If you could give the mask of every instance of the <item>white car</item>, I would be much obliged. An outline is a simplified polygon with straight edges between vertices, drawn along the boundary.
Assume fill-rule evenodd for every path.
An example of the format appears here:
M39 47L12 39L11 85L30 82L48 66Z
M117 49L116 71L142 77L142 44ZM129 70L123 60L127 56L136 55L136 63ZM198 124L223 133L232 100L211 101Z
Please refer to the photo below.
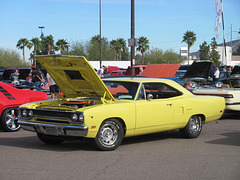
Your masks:
M194 89L193 92L196 95L202 95L217 96L224 97L225 99L226 107L225 105L225 110L230 111L240 111L240 89L238 88L206 88L204 89Z

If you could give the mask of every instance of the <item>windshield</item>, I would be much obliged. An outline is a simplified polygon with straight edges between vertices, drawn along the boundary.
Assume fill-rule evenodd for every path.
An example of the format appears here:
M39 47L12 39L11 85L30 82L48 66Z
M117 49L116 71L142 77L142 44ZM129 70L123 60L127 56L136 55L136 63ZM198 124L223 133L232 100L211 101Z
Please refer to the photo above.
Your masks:
M139 83L130 82L112 81L104 81L105 84L113 96L114 98L119 99L123 99L134 100L136 95L139 84Z

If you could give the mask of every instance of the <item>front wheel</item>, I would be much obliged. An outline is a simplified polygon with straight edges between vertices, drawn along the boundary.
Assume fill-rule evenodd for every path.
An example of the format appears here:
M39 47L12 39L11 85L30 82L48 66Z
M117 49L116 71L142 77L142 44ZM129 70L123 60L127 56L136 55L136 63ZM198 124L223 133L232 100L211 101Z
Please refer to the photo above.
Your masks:
M95 143L100 150L109 151L115 150L116 148L120 146L121 142L122 142L124 133L123 128L121 123L115 119L111 119L103 122L101 126L95 139L94 138Z
M53 136L43 134L37 133L38 138L43 142L46 144L53 145L57 144L61 144L64 140L58 138Z
M201 132L202 128L202 120L200 116L194 115L195 116L191 116L189 120L187 125L182 129L179 130L180 133L183 137L188 138L195 138L199 136Z
M4 131L12 132L17 131L20 129L20 125L18 123L18 117L17 119L18 113L18 108L16 107L11 107L6 109L5 109L3 113L2 114L0 121L0 125Z

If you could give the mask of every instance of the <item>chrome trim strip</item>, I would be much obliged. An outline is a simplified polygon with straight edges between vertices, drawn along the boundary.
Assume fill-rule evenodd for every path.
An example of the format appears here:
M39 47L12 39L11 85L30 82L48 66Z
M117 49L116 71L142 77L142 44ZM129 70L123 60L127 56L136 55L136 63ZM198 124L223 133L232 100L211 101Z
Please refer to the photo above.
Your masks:
M236 102L234 103L226 103L226 105L240 105L240 102Z
M72 136L83 137L87 136L88 132L88 126L81 126L63 125L58 125L48 124L42 123L30 122L19 120L18 121L18 122L24 130L26 130L41 133L50 135L61 136ZM54 134L50 134L45 130L48 128L52 128L55 130Z

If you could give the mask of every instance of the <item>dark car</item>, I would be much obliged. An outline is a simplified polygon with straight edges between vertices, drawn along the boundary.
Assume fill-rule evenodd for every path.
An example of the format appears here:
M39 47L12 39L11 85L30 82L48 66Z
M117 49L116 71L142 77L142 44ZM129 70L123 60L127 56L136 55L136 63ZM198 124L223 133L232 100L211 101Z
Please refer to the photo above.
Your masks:
M183 77L179 82L183 86L186 81L190 81L193 82L194 86L197 87L215 87L215 83L213 80L214 71L215 67L212 61L202 60L204 61L194 61L192 65L189 67L187 71Z
M35 88L32 82L30 82L28 78L29 78L29 73L30 75L31 69L29 68L9 68L4 70L1 80L2 82L11 84L15 87L19 89L25 89L34 90Z
M4 71L4 67L0 67L0 81L1 79Z
M230 88L240 88L240 66L235 66L232 71L229 78L228 78L224 81L223 82L223 86L221 87Z

